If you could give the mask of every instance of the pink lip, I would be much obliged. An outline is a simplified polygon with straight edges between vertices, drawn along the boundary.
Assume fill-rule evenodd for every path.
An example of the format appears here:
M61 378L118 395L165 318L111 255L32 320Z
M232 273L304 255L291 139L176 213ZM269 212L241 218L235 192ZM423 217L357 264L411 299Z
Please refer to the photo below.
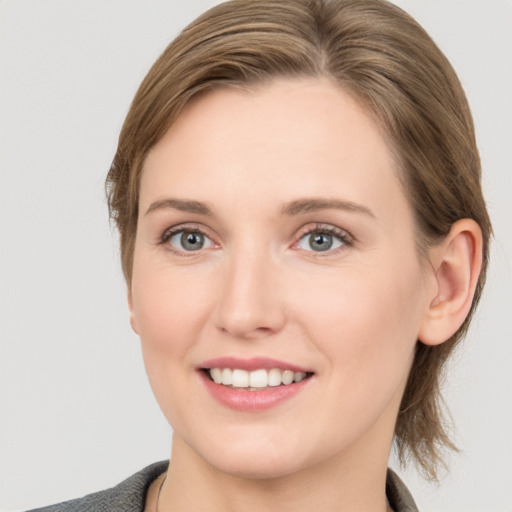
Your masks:
M249 359L243 359L232 357L221 357L205 361L198 366L198 369L213 368L221 368L240 369L248 371L253 371L259 369L265 369L269 370L275 368L283 370L290 370L296 372L311 372L311 370L292 364L282 361L274 359L262 357L258 357Z
M233 388L217 384L210 379L204 369L221 368L242 369L248 371L253 371L259 369L271 369L275 368L297 372L312 373L308 369L292 364L274 359L262 358L241 359L232 357L222 357L204 361L198 368L198 373L206 388L212 397L221 404L231 409L243 412L256 412L265 410L278 405L300 393L312 380L311 376L304 379L300 382L273 387L269 387L255 391L238 388Z
M203 370L198 373L211 396L221 404L231 409L243 412L256 412L265 410L278 405L295 396L308 385L312 378L307 378L298 383L266 388L256 391L250 391L238 388L232 388L214 383Z

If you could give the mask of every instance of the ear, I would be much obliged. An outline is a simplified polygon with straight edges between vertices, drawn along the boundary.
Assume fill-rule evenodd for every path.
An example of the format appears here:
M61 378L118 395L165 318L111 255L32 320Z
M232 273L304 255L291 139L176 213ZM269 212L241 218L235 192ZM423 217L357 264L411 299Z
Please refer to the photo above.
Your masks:
M480 227L473 219L463 219L454 223L449 233L441 243L433 248L430 253L430 260L436 287L425 314L418 337L421 342L427 345L438 345L449 339L461 326L469 312L482 266L482 235Z
M136 320L135 315L133 303L133 299L131 286L130 284L128 290L127 295L127 299L129 308L130 316L130 324L133 330L136 334L139 334Z

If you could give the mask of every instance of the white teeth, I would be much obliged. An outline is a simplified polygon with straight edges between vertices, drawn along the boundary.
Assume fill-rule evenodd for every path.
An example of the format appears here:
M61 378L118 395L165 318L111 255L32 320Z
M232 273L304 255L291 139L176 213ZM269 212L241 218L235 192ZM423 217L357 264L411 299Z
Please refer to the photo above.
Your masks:
M267 387L268 383L267 370L261 369L250 372L249 377L249 386L256 388L262 388Z
M224 368L222 371L222 377L221 383L224 385L231 385L232 383L232 370L228 368Z
M306 373L304 372L295 372L294 375L294 382L297 383L301 381L306 377Z
M271 369L268 373L268 386L272 386L273 387L281 385L282 373L279 369Z
M282 375L282 382L284 385L288 385L292 383L294 380L294 372L290 370L285 370Z
M239 388L262 389L268 387L273 387L301 382L308 375L304 372L294 372L290 370L283 370L276 368L268 370L262 369L255 370L251 372L239 369L221 368L213 368L208 371L212 379L215 383Z
M249 387L249 374L247 371L239 369L233 369L232 374L232 381L231 383L233 387L241 388L245 387Z
M211 373L211 376L214 382L218 384L222 383L222 370L218 368L213 368L210 373Z

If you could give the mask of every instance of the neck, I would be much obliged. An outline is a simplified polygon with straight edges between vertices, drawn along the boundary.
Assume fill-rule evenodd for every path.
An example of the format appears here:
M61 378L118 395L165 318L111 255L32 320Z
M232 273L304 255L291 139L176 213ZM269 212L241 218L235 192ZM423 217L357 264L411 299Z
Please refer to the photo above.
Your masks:
M203 512L228 512L242 510L246 512L266 511L293 512L312 509L316 512L349 511L358 511L379 512L390 511L385 494L386 464L389 452L384 455L384 463L376 464L381 457L377 457L374 449L369 450L369 457L365 457L360 448L354 451L358 454L357 460L333 458L306 469L275 478L246 478L225 473L215 468L202 458L179 437L175 434L173 441L173 447L167 477L160 493L159 504L159 512L199 510Z

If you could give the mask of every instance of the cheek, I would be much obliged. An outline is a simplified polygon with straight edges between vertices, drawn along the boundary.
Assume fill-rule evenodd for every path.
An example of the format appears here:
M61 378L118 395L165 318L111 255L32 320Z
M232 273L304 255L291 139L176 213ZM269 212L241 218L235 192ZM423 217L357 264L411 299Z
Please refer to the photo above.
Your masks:
M417 265L390 264L384 269L375 265L360 269L343 269L339 274L323 281L317 281L313 293L296 293L294 297L304 297L300 307L303 327L308 330L307 335L316 345L329 363L326 367L336 381L348 386L353 390L360 389L361 394L380 393L383 381L390 383L390 389L406 378L411 363L420 323L421 309L421 291L420 273Z
M197 276L191 277L189 272L172 271L164 265L159 268L154 262L150 265L139 259L134 266L132 286L132 315L137 327L137 331L140 337L144 361L149 380L155 395L168 419L176 413L172 411L176 405L172 391L187 385L186 379L195 373L184 371L193 368L190 355L196 342L200 337L204 319L208 314L210 300L207 286L204 280Z
M132 289L133 315L143 344L148 344L159 350L168 350L173 347L177 349L189 338L188 334L201 325L201 320L204 316L209 302L209 291L206 281L196 272L192 273L188 270L178 271L169 269L165 263L159 266L151 262L135 261Z
M166 269L166 271L140 271L134 274L133 289L133 311L137 321L144 363L149 382L158 403L169 424L177 431L187 431L189 423L194 421L190 416L191 412L187 390L192 389L194 373L190 356L196 340L200 337L200 326L205 314L205 289L194 280L186 279Z

